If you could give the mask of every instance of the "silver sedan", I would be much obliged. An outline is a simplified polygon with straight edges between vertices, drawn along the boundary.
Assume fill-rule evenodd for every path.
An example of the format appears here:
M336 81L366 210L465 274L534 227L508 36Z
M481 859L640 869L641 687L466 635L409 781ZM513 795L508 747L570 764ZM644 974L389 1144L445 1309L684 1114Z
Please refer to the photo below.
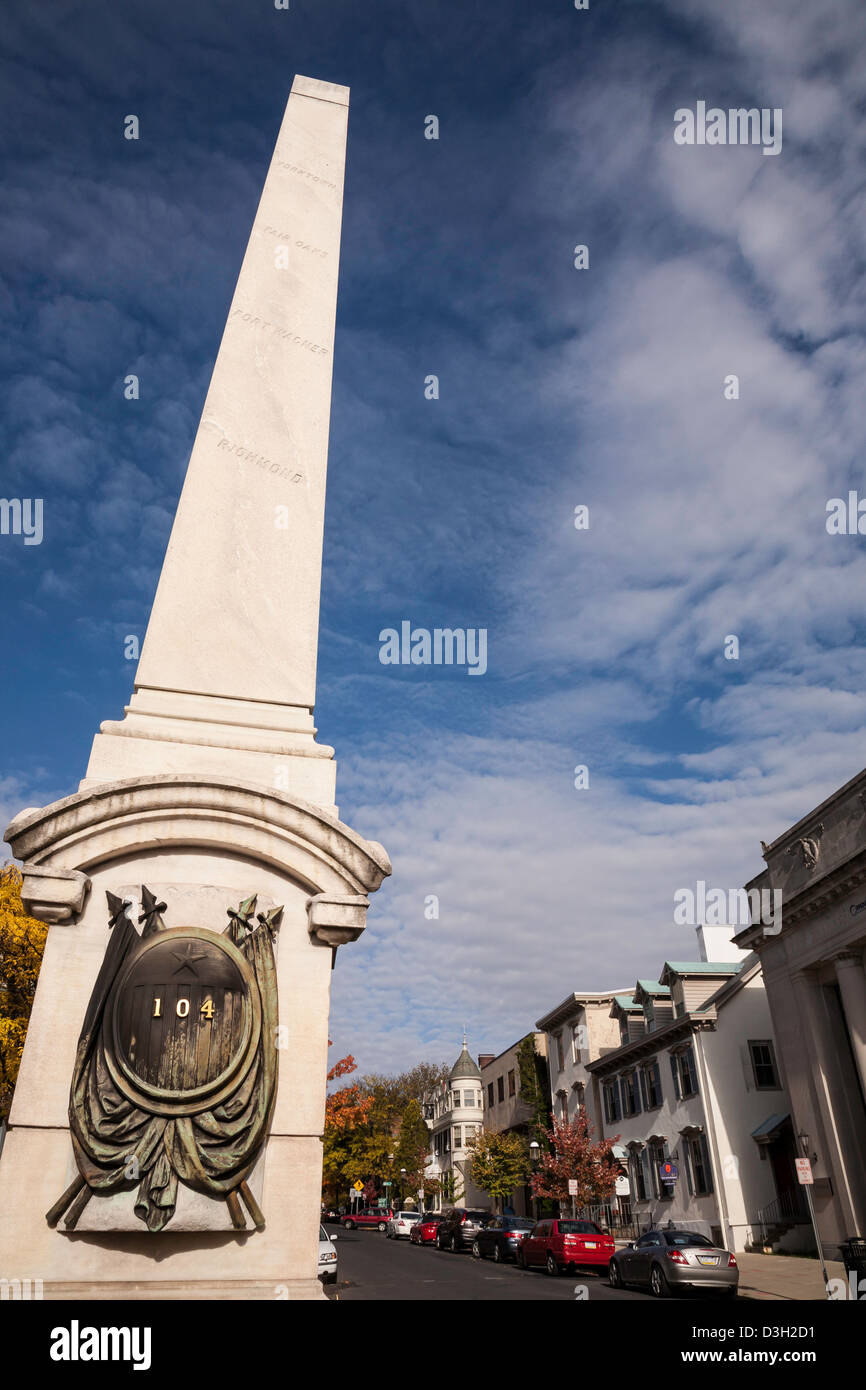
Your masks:
M612 1287L621 1287L631 1284L647 1286L656 1297L667 1297L678 1291L694 1290L734 1297L738 1291L739 1271L734 1253L713 1244L706 1236L680 1229L666 1228L649 1231L623 1249L616 1251L609 1261L609 1282Z

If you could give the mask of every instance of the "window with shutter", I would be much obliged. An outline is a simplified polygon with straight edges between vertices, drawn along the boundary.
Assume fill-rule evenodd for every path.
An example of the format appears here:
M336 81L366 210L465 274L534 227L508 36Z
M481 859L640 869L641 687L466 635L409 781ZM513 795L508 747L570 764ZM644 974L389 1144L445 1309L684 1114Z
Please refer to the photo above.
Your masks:
M640 1086L643 1109L647 1110L649 1107L647 1088L647 1076L645 1068L641 1068L639 1075L640 1077Z
M649 1150L645 1149L641 1151L640 1159L645 1198L655 1190L652 1181Z
M682 1070L681 1085L683 1096L695 1096L698 1092L697 1077L693 1051L690 1045L681 1056Z
M680 1090L678 1064L678 1058L674 1055L670 1055L670 1061L674 1091L676 1099L681 1099L681 1094Z

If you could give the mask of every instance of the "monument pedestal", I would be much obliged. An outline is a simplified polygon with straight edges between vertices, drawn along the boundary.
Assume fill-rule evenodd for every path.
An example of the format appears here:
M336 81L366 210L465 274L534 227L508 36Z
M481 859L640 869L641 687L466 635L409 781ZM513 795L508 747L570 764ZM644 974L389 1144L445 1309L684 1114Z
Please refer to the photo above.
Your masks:
M97 785L44 809L20 814L8 831L15 855L25 861L23 893L31 912L55 923L50 929L0 1169L0 1249L9 1277L40 1277L47 1297L110 1298L175 1297L286 1298L322 1296L316 1273L331 967L336 948L363 931L368 898L390 870L387 854L320 809L286 794L218 777L170 775ZM219 932L239 902L257 893L259 909L284 904L276 951L279 1006L279 1085L257 1195L267 1223L264 1230L233 1231L224 1203L192 1193L163 1232L151 1233L132 1216L132 1194L91 1197L73 1233L49 1227L44 1216L67 1184L72 1153L68 1121L69 1089L79 1032L109 936L105 892L138 898L142 882L164 903L166 926L203 926ZM125 1208L109 1232L99 1208L112 1204Z

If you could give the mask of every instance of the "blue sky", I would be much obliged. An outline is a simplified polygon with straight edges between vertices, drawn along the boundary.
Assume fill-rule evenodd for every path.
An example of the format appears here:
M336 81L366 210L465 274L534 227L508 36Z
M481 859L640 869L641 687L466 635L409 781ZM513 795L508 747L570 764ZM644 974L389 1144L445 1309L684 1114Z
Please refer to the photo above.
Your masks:
M333 988L332 1037L370 1071L456 1054L465 1021L473 1050L501 1051L570 990L621 987L693 952L691 929L673 925L673 893L697 881L737 887L761 868L759 848L864 766L863 539L826 534L826 499L863 488L865 12L855 0L708 4L685 0L567 4L294 1L286 13L264 0L143 0L139 5L8 1L0 88L5 162L1 222L4 497L44 497L44 543L0 536L6 620L2 808L6 815L76 790L99 721L120 716L134 679L122 638L143 634L179 490L246 239L293 75L303 73L352 87L331 435L317 714L320 740L336 746L341 816L390 851L395 873L374 901L365 938L340 954ZM377 633L406 619L418 626L486 627L488 673L381 666ZM674 110L697 103L783 108L783 151L674 144ZM141 401L122 399L126 373L141 376ZM139 114L141 140L121 139L126 113ZM590 270L573 269L575 244L590 245ZM590 506L590 530L573 529L575 505ZM723 399L726 374L740 376L740 400ZM575 764L590 767L589 789L573 789ZM439 116L440 140L424 140L424 117ZM424 400L427 374L440 376L440 400ZM439 921L424 920L426 895L440 897ZM723 659L726 635L739 637L740 660Z

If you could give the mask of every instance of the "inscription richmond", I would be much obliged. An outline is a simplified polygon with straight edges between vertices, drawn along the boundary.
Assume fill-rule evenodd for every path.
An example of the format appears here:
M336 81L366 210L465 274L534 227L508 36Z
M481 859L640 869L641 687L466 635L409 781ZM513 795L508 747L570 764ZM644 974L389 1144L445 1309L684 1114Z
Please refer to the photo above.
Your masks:
M328 349L296 334L272 322L238 308L232 311L230 322L235 316L240 315L243 322L250 326L258 326L271 331L279 337L303 348L317 355L328 355Z
M251 449L236 444L224 437L217 442L217 448L227 451L246 461L250 461L274 475L281 478L285 478L296 484L303 480L303 475L277 463Z

